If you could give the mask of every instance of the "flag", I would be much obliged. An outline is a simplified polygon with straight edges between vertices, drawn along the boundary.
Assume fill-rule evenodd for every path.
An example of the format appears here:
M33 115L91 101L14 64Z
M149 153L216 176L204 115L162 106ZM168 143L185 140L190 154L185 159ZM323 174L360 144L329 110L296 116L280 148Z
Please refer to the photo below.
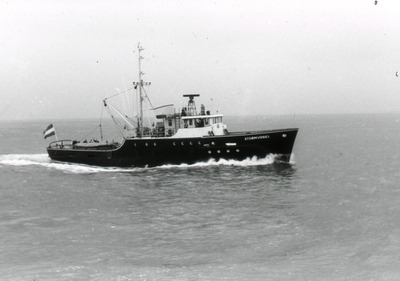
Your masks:
M43 133L44 135L44 139L48 138L46 137L54 136L55 134L55 130L53 124L50 124L47 128Z

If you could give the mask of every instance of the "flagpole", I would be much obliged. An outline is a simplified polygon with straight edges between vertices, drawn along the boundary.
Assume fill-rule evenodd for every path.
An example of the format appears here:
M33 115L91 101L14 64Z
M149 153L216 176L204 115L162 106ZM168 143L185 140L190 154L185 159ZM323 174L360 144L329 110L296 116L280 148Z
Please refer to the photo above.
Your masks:
M57 142L58 140L58 138L55 127L53 122L52 122L55 135L56 139Z

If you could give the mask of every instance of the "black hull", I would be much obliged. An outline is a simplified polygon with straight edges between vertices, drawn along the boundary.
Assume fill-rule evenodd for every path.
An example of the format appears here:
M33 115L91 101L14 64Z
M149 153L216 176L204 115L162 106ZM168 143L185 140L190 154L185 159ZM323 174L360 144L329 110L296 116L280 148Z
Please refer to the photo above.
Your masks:
M221 136L209 136L194 138L139 138L125 139L123 143L117 148L109 149L105 147L98 148L48 147L47 150L50 158L58 161L78 163L100 166L131 167L146 167L157 166L169 164L193 164L197 162L205 162L211 159L226 159L243 160L249 157L265 158L269 154L277 155L279 161L289 162L298 129L284 129L282 130L277 130L250 132L231 133Z

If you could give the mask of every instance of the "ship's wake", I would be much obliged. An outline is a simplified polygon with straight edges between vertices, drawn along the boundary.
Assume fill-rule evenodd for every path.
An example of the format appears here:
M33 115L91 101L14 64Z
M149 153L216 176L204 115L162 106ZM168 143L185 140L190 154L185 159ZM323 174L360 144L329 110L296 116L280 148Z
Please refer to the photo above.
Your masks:
M276 162L276 155L268 155L267 157L258 159L257 157L249 158L241 161L235 160L229 160L221 159L217 161L212 159L206 162L200 162L193 164L166 165L149 168L139 168L135 167L129 168L107 167L92 166L81 164L60 162L51 160L47 154L7 154L5 155L0 155L0 166L12 166L16 167L27 166L35 166L62 171L66 173L81 174L88 173L111 172L127 172L142 171L145 169L159 169L182 168L214 166L236 166L241 167L252 166L271 165ZM289 164L294 164L294 155L292 155Z
M241 166L239 167L251 166L270 165L276 162L278 156L274 155L269 155L264 158L259 158L255 157L255 156L251 158L249 157L244 160L238 161L240 160L225 159L221 159L217 161L213 159L211 159L206 162L200 162L193 164L166 165L160 166L159 168L182 167L193 167L216 166Z

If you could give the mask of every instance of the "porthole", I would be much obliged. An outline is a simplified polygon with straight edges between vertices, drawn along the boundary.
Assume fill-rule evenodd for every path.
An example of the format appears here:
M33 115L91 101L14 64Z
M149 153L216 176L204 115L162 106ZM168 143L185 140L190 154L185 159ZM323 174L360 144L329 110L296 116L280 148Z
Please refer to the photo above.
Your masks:
M283 134L282 137L285 138L288 136L285 134Z
M190 145L193 145L192 141L190 141Z
M201 145L201 143L202 142L198 141L198 145Z
M136 142L135 144L134 142L134 146L137 146Z
M208 150L208 153L211 154L212 153L211 150Z
M148 143L146 141L145 145L148 146Z
M181 142L182 147L184 144L184 142Z
M217 153L221 153L221 151L219 150L217 150Z
M236 149L236 152L240 152L240 150L238 149Z
M228 149L225 151L228 153L230 153L230 150Z
M176 143L174 142L173 141L173 145L176 146Z
M215 143L213 142L210 144L215 145Z
M157 144L158 143L154 142L154 146L157 146Z

